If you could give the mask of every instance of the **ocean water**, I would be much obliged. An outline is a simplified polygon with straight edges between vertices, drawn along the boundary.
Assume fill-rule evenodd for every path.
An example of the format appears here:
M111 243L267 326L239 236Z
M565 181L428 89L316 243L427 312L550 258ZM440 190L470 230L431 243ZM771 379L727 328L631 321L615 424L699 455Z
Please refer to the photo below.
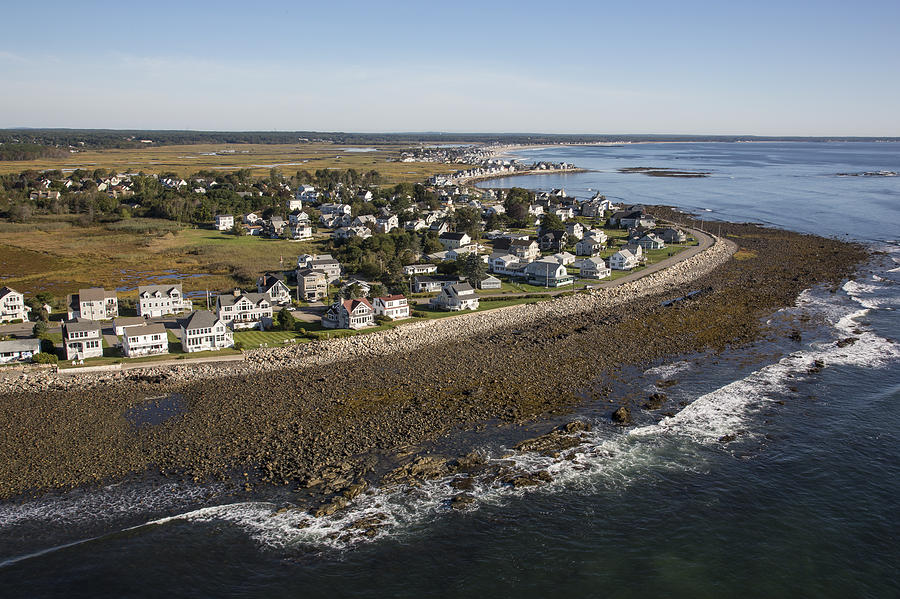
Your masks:
M267 489L249 498L223 485L189 485L149 479L0 506L0 597L446 597L469 596L526 597L891 597L900 595L900 319L899 178L884 176L838 176L842 172L900 171L900 147L892 144L661 144L608 148L548 148L525 156L569 161L598 171L559 177L518 177L513 184L591 195L594 189L629 202L663 202L709 213L711 219L748 220L862 240L883 252L836 292L807 289L794 305L770 316L775 327L806 322L802 343L783 337L724 355L684 355L635 374L631 385L649 395L664 380L673 416L641 412L632 428L618 428L608 422L606 406L585 404L576 415L595 424L580 445L556 458L507 450L508 437L489 430L468 438L489 461L552 474L552 483L536 488L514 490L486 479L476 481L473 504L463 512L450 509L448 481L434 481L418 489L372 490L334 518L316 519L292 509L288 490ZM713 177L693 179L656 178L616 171L631 166L666 167L713 172ZM364 516L384 524L372 538L346 527Z

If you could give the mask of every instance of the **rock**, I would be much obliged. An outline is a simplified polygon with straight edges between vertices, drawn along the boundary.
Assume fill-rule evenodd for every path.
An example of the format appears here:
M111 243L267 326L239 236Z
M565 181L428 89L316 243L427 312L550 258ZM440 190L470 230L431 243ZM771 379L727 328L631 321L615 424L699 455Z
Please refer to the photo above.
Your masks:
M737 438L734 434L727 434L722 436L718 439L719 444L720 443L725 444L732 442Z
M668 399L666 395L662 393L653 393L643 405L644 409L649 411L656 410L662 407L667 400Z
M450 486L458 490L472 490L474 487L474 480L470 477L464 477L462 478L455 478L450 482Z
M800 332L796 330L792 330L788 337L793 341L799 343L802 341L802 337Z
M836 344L837 347L842 348L853 344L858 341L858 337L849 337L837 341Z
M630 424L632 421L631 413L628 407L622 406L613 412L611 416L612 421L623 425Z
M362 481L352 484L342 491L342 495L349 500L353 499L359 495L367 488L368 484L366 481Z
M470 494L464 493L453 496L450 502L451 508L456 510L460 510L464 509L470 505L475 502L475 497Z

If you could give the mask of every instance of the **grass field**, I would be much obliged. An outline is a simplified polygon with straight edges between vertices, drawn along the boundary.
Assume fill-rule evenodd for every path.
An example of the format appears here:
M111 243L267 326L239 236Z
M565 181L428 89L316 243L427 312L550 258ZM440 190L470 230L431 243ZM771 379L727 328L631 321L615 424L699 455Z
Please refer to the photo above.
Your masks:
M249 167L255 175L267 175L271 168L277 168L286 174L292 174L299 170L313 171L325 168L355 169L359 171L378 170L387 182L420 181L433 174L452 172L466 166L435 163L412 163L392 162L408 145L378 145L375 152L361 152L345 151L376 146L352 146L321 144L212 144L178 145L129 149L115 149L83 151L61 158L50 158L28 161L0 161L0 174L15 173L30 169L38 170L59 169L65 172L80 168L90 170L101 168L119 172L174 173L184 177L204 169L227 172Z

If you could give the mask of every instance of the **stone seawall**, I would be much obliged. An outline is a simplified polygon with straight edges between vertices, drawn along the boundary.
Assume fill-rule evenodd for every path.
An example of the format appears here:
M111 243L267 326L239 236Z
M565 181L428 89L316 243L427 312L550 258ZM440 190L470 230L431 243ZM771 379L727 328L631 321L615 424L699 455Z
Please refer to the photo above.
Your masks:
M54 389L77 389L118 384L130 380L155 380L160 383L173 384L195 379L229 376L248 376L274 370L320 365L361 358L372 358L399 351L413 351L426 346L490 332L507 327L527 327L543 319L567 317L616 306L637 299L673 290L707 274L730 259L737 247L732 243L718 238L712 246L667 268L623 284L537 303L511 306L489 311L464 314L450 318L413 322L388 331L276 348L255 349L246 352L244 361L228 363L183 364L160 367L147 367L139 371L61 376L44 371L24 374L20 378L0 382L0 393L44 391Z

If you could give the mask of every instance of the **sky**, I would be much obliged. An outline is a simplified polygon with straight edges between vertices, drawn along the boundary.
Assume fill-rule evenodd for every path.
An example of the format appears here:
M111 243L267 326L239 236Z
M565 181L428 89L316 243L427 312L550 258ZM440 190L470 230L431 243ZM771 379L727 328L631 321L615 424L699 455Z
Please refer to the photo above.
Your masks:
M134 3L85 1L77 3L32 0L5 5L0 50L0 127L391 132L490 132L900 136L900 1L741 2L465 2L301 2L161 1Z

